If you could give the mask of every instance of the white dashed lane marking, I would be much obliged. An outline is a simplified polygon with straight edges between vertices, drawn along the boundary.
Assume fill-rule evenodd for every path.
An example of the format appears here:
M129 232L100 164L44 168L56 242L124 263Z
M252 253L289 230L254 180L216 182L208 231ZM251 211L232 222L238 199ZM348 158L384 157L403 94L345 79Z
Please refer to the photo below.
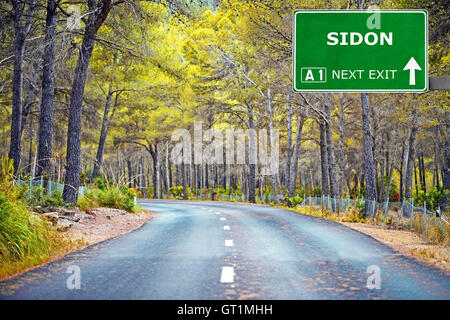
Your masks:
M230 230L230 226L224 226L223 229L226 230Z
M225 221L227 219L225 217L221 217L220 220Z
M220 281L223 283L230 283L234 282L234 268L232 267L223 267L222 270L221 277Z
M230 247L234 246L233 240L225 240L225 246Z

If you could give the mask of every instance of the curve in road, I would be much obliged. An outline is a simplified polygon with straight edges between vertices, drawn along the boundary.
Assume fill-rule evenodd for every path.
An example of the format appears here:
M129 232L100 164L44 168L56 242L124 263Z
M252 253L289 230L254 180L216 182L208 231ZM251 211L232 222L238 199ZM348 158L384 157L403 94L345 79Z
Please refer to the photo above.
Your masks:
M141 206L156 213L156 217L139 229L128 234L97 244L14 278L0 283L0 299L450 299L450 277L439 270L401 255L371 237L331 221L268 206L213 202L156 200L139 201ZM74 287L76 274L72 270L79 270L80 289Z

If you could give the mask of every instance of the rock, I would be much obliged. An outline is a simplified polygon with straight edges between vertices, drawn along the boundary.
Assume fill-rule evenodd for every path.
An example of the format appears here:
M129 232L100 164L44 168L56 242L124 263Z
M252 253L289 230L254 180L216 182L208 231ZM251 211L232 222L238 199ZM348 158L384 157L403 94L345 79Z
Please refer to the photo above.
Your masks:
M45 213L44 209L40 206L37 206L33 208L35 212L40 214Z
M81 216L82 220L89 221L96 219L96 217L91 215L85 214L87 215L83 215L82 218Z
M35 212L42 214L54 212L55 212L59 211L57 210L58 208L45 207L37 206L33 208Z
M57 212L48 212L50 213L45 213L43 214L44 218L48 221L54 226L56 226L59 220L59 217Z
M69 208L60 207L62 208L58 208L54 211L57 211L60 215L67 216L74 216L76 214L76 210L72 209L67 209Z
M77 214L74 214L74 216L59 216L60 219L63 219L75 222L79 222L80 220L80 219Z
M86 210L85 213L91 216L94 216L95 218L96 215L94 211L90 210Z
M66 220L59 220L57 224L57 231L61 232L65 232L69 230L73 225L73 223Z
M71 209L63 208L57 208L57 212L58 212L60 218L63 219L69 220L75 222L79 222L80 220L75 210Z
M109 215L106 215L106 217L109 221L110 220L113 218Z

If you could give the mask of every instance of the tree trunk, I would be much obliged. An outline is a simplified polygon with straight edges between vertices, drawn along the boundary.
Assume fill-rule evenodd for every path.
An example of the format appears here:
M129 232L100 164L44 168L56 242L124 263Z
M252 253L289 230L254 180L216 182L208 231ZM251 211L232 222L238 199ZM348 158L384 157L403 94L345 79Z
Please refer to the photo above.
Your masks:
M301 140L302 131L305 119L303 115L299 114L298 116L296 134L295 140L294 144L293 157L292 161L290 165L289 184L289 197L294 197L295 195L297 178L298 164L298 160L300 152Z
M385 190L384 181L384 172L386 165L385 159L383 159L380 165L380 183L378 199L380 199L380 201L382 201L384 194L384 188Z
M209 177L210 195L210 200L214 201L214 190L215 186L214 179L214 164L211 164L208 166L207 167L210 171L208 175ZM242 184L241 185L242 187Z
M151 156L153 161L153 195L154 199L160 199L160 194L159 190L160 184L160 173L159 175L160 167L158 153L158 146L156 142L154 145L150 145L149 150Z
M364 164L365 186L366 187L365 194L365 213L368 213L369 207L368 200L373 201L377 201L377 194L375 178L374 163L372 144L372 140L370 120L370 108L367 93L361 93L362 111L362 121L364 153Z
M344 175L344 129L345 123L344 104L343 99L341 96L339 115L339 133L338 156L338 168L339 172L338 177L339 177L338 184L338 195L339 197L343 197L343 191L345 178Z
M403 201L404 197L403 188L403 171L405 155L405 143L403 140L402 147L402 154L400 164L399 188L400 196L400 201Z
M250 132L249 135L249 157L248 180L248 190L249 188L248 197L248 201L252 203L256 203L255 192L255 177L256 155L256 138L254 130L255 129L253 113L253 106L250 102L248 105L248 124Z
M129 188L132 188L132 184L133 178L131 162L130 160L127 160L128 176L128 184Z
M17 174L20 168L21 152L22 115L23 107L22 103L23 85L23 57L24 53L25 39L31 27L32 15L35 4L33 0L29 5L26 15L25 27L22 23L23 11L25 6L22 1L16 0L12 0L12 8L14 23L14 61L12 85L12 105L11 128L9 158L14 161L14 173Z
M38 92L37 88L40 75L40 71L41 66L40 61L41 53L38 49L36 54L37 58L33 62L32 74L30 79L27 83L26 93L25 98L23 102L22 112L21 131L21 137L23 136L23 132L25 127L25 124L29 114L32 109L34 102L33 100L36 96Z
M276 162L275 155L276 152L274 148L279 146L275 146L275 140L273 124L273 113L272 98L270 86L267 89L266 101L266 105L269 116L269 125L270 147L270 173L273 191L274 201L275 204L279 204L277 178L278 172L275 172L274 168L275 164L278 168L278 163ZM267 74L268 81L270 81L270 76Z
M421 183L422 189L425 193L427 191L426 188L426 171L424 163L423 148L420 154L420 158L422 171L422 178Z
M450 139L447 137L444 143L443 158L443 164L442 169L443 173L442 177L443 185L443 205L444 205L443 209L449 212L450 208L449 207L450 203L449 199L450 185Z
M183 199L186 200L188 199L187 185L186 172L186 165L184 162L184 154L182 158L181 169L182 180L183 192ZM184 153L184 150L183 151Z
M286 161L285 182L285 192L289 192L290 188L290 171L291 159L292 137L292 116L290 98L290 94L286 95L287 117L287 150Z
M39 126L38 161L37 176L48 176L49 167L52 156L53 121L53 102L55 87L54 74L56 30L57 7L55 1L47 1L47 7L45 45L46 43L43 62L42 87L42 95L40 111Z
M330 195L333 199L337 197L336 169L335 164L334 145L333 144L332 133L331 110L330 112L331 104L331 98L329 93L325 93L325 111L327 120L325 124L326 133L327 149L328 161L328 165L330 188Z
M78 194L78 190L80 183L81 142L81 125L82 107L85 85L89 63L95 43L95 37L98 30L105 20L108 15L111 8L111 0L104 0L100 1L88 1L90 14L86 23L85 31L77 64L75 71L75 76L73 84L70 105L67 139L67 149L66 158L67 164L63 198L66 203L77 203Z
M405 182L405 197L408 201L412 196L412 178L413 168L415 160L415 143L417 128L417 107L414 107L412 113L412 125L408 143L409 144L408 149L408 156L406 169Z
M417 196L419 192L418 185L417 174L417 170L415 160L414 162L413 168L414 170L414 181L416 192L416 196Z
M171 183L170 180L170 170L169 165L170 167L169 156L169 142L167 141L165 145L166 152L165 163L165 167L166 172L165 176L166 180L166 192L168 196L170 192Z
M433 187L439 187L439 173L438 168L439 148L439 140L440 130L439 126L436 126L435 129L435 135L434 154L434 160L433 179Z
M389 200L389 196L391 183L393 171L395 160L397 153L398 132L398 127L396 130L396 131L393 144L394 145L394 149L391 156L390 160L389 169L386 186L385 200L386 204Z
M327 148L325 128L325 124L323 119L319 119L320 137L320 146L321 168L321 180L322 194L325 196L329 196L328 169Z
M109 115L109 111L111 103L112 94L112 85L110 85L109 88L104 109L104 112L99 142L96 156L96 160L94 164L94 167L92 175L92 179L95 179L98 175L100 168L102 164L105 144L106 143L107 131L107 127Z

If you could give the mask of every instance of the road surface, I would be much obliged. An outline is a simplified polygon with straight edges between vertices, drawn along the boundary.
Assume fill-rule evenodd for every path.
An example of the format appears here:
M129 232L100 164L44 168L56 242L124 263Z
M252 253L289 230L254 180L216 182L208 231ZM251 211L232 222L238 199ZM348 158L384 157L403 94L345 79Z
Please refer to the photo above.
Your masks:
M334 222L267 206L214 202L149 200L140 202L141 206L156 213L156 217L139 229L123 236L97 244L78 252L70 254L63 259L31 271L13 279L0 283L0 299L450 299L450 278L441 271L401 255L370 237ZM79 290L76 281L79 274Z

